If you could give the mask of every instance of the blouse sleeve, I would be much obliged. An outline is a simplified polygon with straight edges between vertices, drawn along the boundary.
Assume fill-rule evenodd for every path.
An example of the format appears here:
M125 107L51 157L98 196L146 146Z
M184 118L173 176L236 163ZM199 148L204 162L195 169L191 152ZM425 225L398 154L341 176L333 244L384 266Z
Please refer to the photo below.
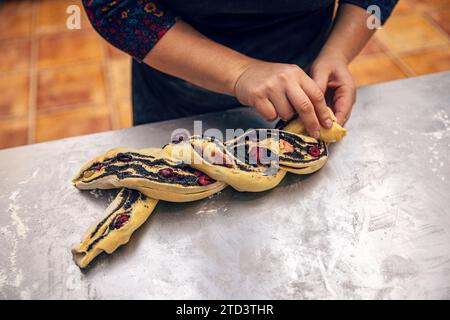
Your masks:
M112 45L134 57L141 62L148 53L170 28L175 24L176 20L175 16L169 11L168 12L158 0L83 0L84 7L90 21L96 31Z
M347 3L355 5L365 9L372 5L376 5L380 8L381 14L381 23L384 24L389 17L398 1L399 0L341 0L338 2L343 3Z

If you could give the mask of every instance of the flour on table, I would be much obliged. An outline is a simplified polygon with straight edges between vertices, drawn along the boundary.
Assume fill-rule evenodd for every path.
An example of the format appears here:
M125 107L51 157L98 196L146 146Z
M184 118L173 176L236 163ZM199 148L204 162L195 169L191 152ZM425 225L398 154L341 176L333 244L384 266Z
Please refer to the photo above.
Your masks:
M25 225L18 214L18 212L20 208L21 207L16 204L16 199L19 194L19 191L14 191L9 198L9 199L13 202L9 204L8 211L10 212L10 216L13 224L16 228L17 235L22 238L25 238L28 232L29 232L29 228Z
M26 184L36 177L40 170L40 168L37 168L29 178L25 180L18 183L19 185Z

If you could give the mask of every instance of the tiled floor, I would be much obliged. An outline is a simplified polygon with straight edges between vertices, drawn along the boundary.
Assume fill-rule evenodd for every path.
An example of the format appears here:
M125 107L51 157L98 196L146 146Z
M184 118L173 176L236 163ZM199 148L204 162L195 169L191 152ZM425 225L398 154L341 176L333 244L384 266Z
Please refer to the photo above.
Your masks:
M130 58L105 43L94 31L83 14L81 30L68 30L66 26L67 15L66 10L69 5L81 5L80 0L22 0L0 4L0 148L16 146L66 137L131 126L132 120L130 101ZM358 85L363 85L446 70L450 70L450 0L401 0L392 17L350 66Z
M2 54L0 61L0 148L9 147L113 129L131 126L130 87L130 58L106 44L91 27L82 11L81 30L70 30L66 28L67 7L74 4L81 7L81 0L26 0L8 2L0 4L0 50Z
M363 51L350 66L352 72L358 85L363 85L421 75L450 69L450 0L400 0L393 14L384 27L380 30L376 34Z

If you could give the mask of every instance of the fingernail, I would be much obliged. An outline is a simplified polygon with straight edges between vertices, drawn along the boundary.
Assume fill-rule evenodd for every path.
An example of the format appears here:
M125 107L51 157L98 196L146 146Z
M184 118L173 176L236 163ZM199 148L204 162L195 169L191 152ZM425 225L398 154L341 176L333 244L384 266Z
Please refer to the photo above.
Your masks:
M319 139L320 137L320 131L314 131L312 137L316 139Z
M332 127L332 121L329 119L328 118L325 122L326 129L327 127L328 129Z

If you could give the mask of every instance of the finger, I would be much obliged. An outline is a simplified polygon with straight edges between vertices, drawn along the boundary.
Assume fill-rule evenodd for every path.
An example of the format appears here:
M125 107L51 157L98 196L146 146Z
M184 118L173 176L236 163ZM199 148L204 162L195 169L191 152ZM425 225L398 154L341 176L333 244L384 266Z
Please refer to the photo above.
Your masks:
M256 109L266 120L271 121L275 120L277 117L277 113L275 108L273 104L266 98L264 99L258 100L255 104Z
M293 117L295 113L295 109L292 106L285 93L279 91L279 92L269 95L269 99L272 104L275 108L280 119L285 120L289 120Z
M326 128L331 128L332 122L330 115L327 108L325 97L323 93L319 87L313 80L308 77L301 80L301 84L302 88L309 98L313 105L317 117L321 125Z
M353 105L356 99L356 87L352 76L349 72L347 68L341 68L336 70L335 79L328 84L335 89L333 100L333 105L336 117L339 124L344 125L349 118L352 110Z
M315 113L314 107L308 97L305 93L300 86L291 86L287 91L287 96L291 104L299 114L306 129L310 136L314 138L319 139L320 135L320 129L318 120Z
M349 118L351 113L352 107L354 103L355 99L355 89L350 85L344 84L336 89L334 97L334 104L335 114L337 121L340 125L344 125Z
M327 85L329 80L330 73L329 71L322 68L317 68L319 69L313 69L312 74L312 79L315 81L322 92L324 95L327 89Z

